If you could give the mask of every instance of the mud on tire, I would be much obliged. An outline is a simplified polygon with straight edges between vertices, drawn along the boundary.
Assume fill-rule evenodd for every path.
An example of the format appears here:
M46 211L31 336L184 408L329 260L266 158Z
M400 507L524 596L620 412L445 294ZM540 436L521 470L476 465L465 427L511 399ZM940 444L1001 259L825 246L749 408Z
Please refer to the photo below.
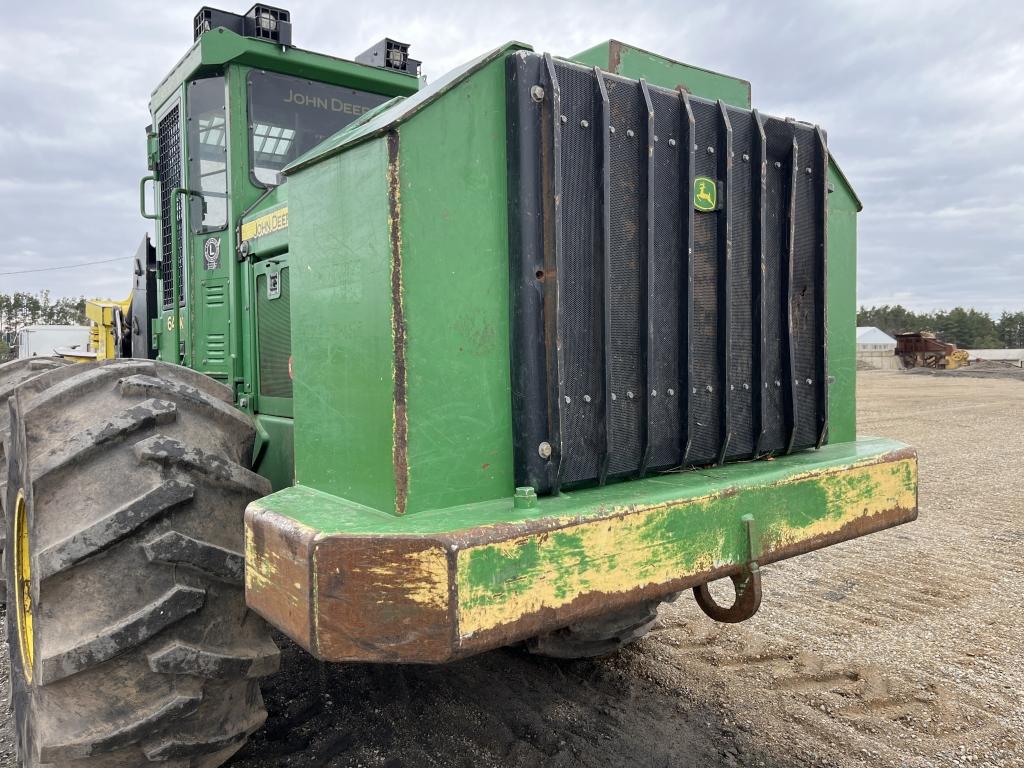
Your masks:
M639 604L623 610L602 615L595 618L578 622L550 633L532 638L525 643L529 653L556 658L577 659L598 657L609 655L640 639L650 631L657 619L657 611L662 599Z
M9 431L9 413L8 402L15 389L22 384L49 371L68 365L68 362L61 358L47 357L37 357L33 358L20 359L0 364L0 510L4 509L6 490L7 465L5 447Z
M164 768L213 768L227 760L266 719L258 678L277 670L280 658L266 624L246 608L243 590L243 513L247 502L270 491L267 481L247 469L254 433L253 421L230 405L230 391L208 378L179 367L148 361L123 360L69 367L45 374L12 396L6 531L13 547L5 567L11 587L8 625L17 750L26 768L135 768L153 763Z
M7 464L5 444L9 433L9 412L8 401L17 387L49 371L69 365L68 361L57 357L35 357L11 361L0 365L0 513L4 510L6 492ZM6 590L5 571L0 567L0 603L6 602ZM0 563L5 548L6 526L0 526Z

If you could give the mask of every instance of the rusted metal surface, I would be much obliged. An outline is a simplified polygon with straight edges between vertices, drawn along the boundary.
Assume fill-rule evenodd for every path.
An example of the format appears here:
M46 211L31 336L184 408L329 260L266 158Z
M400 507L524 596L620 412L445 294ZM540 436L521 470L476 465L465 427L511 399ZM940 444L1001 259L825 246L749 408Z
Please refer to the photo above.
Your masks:
M405 514L408 495L409 476L406 347L406 326L404 312L402 267L401 211L399 167L399 134L393 131L387 135L388 157L389 230L391 252L391 287L394 397L393 462L395 486L395 513Z
M314 594L313 555L316 532L288 518L276 517L269 520L263 517L253 517L247 512L246 519L245 544L246 558L245 581L247 595L260 594L260 613L272 624L278 627L303 647L311 648L317 633L314 624L315 610L309 595Z
M623 44L619 41L615 40L611 40L608 45L609 53L609 65L608 72L619 73L621 65L621 60Z
M316 547L314 567L317 589L313 597L316 620L315 655L325 659L363 659L379 661L432 661L450 656L453 639L454 596L448 588L449 558L443 542L411 537L377 541L366 537L353 537ZM352 599L355 594L364 599Z
M696 601L705 614L714 620L725 623L738 623L746 620L755 615L760 606L762 598L762 589L760 571L757 564L753 563L738 574L733 574L729 577L734 585L735 601L731 606L725 607L718 604L710 593L707 583L699 585L693 589Z
M488 524L479 520L497 511L452 510L449 526L419 523L420 515L393 518L386 530L360 521L345 531L315 531L272 509L274 497L254 502L247 513L248 604L317 657L330 661L442 662L512 643L608 612L729 577L741 584L739 605L722 613L722 620L741 620L757 609L758 585L746 577L754 568L916 519L916 454L902 447L847 465L772 475L782 460L746 469L750 483L694 487L696 493L646 502L635 496L631 502L603 501L589 512L565 513L585 495L544 500L556 514ZM324 504L322 495L307 492L310 504ZM317 520L333 520L331 510L319 509ZM652 488L667 483L664 479L651 479Z

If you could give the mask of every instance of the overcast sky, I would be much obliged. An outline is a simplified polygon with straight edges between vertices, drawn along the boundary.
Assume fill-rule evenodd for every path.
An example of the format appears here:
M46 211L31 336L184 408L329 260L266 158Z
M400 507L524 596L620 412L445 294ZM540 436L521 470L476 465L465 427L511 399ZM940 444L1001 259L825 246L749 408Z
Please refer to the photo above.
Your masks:
M324 0L280 0L293 14L294 42L300 47L350 58L385 36L410 42L429 79L490 48L514 38L558 55L569 55L612 37L695 65L743 77L752 83L754 105L764 112L819 123L828 130L831 149L866 205L860 220L858 299L862 304L901 303L921 311L967 304L991 312L1024 308L1024 3L880 0L861 2L569 2L558 0L485 3L426 2L340 3ZM55 295L124 296L130 288L130 257L148 228L138 214L138 179L146 173L144 132L149 94L192 43L191 20L201 3L106 0L26 3L9 0L2 15L4 45L0 46L0 292L48 289ZM2 273L116 258L122 261L93 267L16 275ZM250 5L226 0L216 5L242 13Z

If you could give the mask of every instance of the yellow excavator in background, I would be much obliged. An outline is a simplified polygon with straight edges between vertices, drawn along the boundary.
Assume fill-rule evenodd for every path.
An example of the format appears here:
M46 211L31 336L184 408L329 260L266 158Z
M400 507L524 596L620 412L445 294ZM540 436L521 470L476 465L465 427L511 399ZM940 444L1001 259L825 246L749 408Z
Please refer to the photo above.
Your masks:
M87 349L71 348L56 348L56 352L60 357L73 362L88 362L118 358L122 356L121 352L126 334L130 332L130 311L132 296L122 301L102 299L86 300L85 313L90 325L90 336Z

